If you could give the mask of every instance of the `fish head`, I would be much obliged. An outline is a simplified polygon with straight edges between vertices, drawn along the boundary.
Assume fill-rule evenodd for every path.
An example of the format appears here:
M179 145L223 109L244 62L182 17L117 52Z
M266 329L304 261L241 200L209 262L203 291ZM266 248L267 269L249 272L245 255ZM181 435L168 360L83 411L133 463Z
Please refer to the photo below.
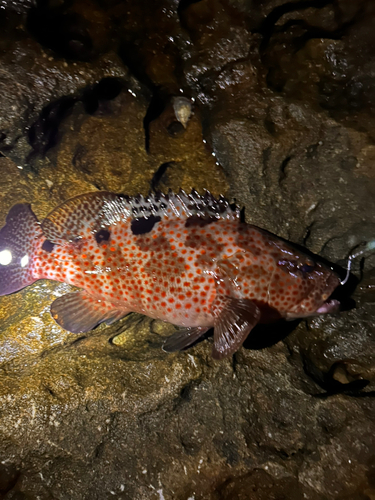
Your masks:
M277 270L274 274L270 289L270 301L283 317L287 319L301 318L328 313L332 313L338 311L340 303L336 300L330 299L332 293L340 283L340 279L333 269L326 265L297 250L288 248L286 252L284 247L276 260L277 266Z

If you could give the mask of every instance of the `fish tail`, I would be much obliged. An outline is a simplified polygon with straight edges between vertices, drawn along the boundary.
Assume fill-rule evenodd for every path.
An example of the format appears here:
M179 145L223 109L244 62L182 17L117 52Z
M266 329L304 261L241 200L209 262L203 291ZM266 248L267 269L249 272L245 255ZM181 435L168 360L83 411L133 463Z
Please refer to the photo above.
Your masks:
M32 265L34 251L36 240L40 239L43 235L40 225L29 204L17 204L11 208L7 216L5 225L0 231L0 295L6 295L19 290L39 279L33 276Z

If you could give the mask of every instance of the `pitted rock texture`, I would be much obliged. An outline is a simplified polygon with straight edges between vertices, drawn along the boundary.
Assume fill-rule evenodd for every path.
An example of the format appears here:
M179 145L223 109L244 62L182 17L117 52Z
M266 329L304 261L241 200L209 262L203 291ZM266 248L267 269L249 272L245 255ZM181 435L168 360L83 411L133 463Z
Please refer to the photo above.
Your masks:
M39 219L69 197L101 188L129 194L181 188L225 194L245 208L245 219L315 252L334 264L344 265L351 248L375 237L374 105L374 4L371 0L306 2L217 0L151 2L75 0L67 2L0 1L0 172L0 216L2 225L12 204L30 202ZM345 309L337 315L257 327L234 358L217 363L210 358L210 336L186 352L169 354L160 350L164 339L174 331L174 326L133 314L110 326L103 325L84 335L70 334L56 325L49 313L50 302L72 288L64 284L41 281L0 301L0 498L7 500L102 500L116 498L127 500L372 500L375 496L375 257L370 255L354 263L352 278L337 294Z

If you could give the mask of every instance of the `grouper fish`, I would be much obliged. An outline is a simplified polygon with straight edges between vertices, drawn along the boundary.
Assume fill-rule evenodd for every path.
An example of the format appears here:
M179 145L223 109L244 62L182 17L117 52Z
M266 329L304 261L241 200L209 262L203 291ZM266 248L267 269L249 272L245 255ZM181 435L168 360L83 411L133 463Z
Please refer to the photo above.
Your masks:
M234 354L257 324L284 318L291 319L337 311L338 302L329 298L340 282L338 275L328 266L309 256L267 231L241 221L239 207L232 208L224 197L216 199L209 193L200 196L197 192L133 197L98 191L82 195L69 200L54 210L40 223L28 204L16 204L8 213L5 226L0 230L0 296L13 293L40 279L50 279L71 284L83 289L59 297L51 305L51 315L62 328L75 333L86 332L103 322L112 323L130 312L136 312L174 324L180 327L164 344L164 351L182 350L192 344L210 328L214 328L213 358L219 359Z

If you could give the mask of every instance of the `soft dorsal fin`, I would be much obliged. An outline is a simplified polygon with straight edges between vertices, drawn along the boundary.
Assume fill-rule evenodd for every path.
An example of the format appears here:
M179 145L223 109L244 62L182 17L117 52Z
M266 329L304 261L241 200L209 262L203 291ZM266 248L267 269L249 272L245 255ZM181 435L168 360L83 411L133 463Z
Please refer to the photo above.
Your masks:
M136 197L130 197L102 191L80 195L65 202L50 213L42 223L41 227L46 238L55 244L62 244L68 241L73 241L87 236L87 232L95 232L102 228L129 219L147 219L151 217L158 217L162 220L183 220L193 216L204 218L210 218L232 220L239 220L240 214L238 207L231 208L228 201L223 197L216 199L208 192L201 196L195 190L188 194L181 190L178 194L153 194L146 197L140 195Z
M130 212L123 213L123 206L121 198L117 195L109 192L93 192L78 196L67 201L52 211L44 220L41 226L43 232L47 239L54 243L61 244L67 241L73 241L84 237L88 231L95 231L105 226L129 216Z

